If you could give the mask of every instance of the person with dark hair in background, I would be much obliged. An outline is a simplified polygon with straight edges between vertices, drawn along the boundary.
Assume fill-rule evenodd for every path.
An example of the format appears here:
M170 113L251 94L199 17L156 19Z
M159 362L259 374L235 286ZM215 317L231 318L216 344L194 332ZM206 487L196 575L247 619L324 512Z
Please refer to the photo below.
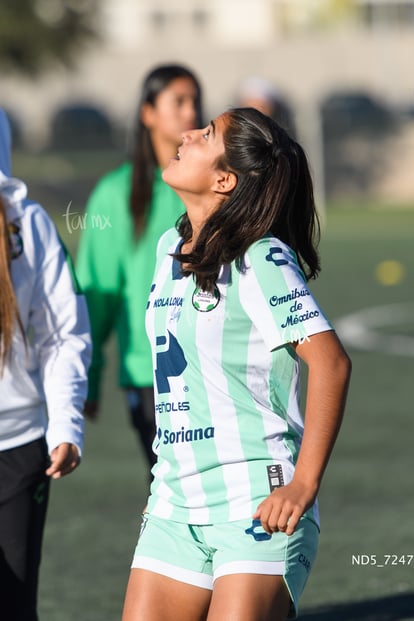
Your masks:
M155 456L151 447L155 432L153 385L151 354L144 326L145 309L155 262L156 245L160 236L175 223L184 210L183 202L162 179L161 172L175 154L183 132L202 126L201 87L194 73L184 66L171 64L154 67L144 79L137 113L132 158L102 178L90 196L86 210L86 224L81 236L77 259L77 274L87 299L91 322L93 346L93 357L89 375L89 393L84 415L92 419L98 416L101 380L104 363L104 347L111 333L116 329L120 362L119 381L126 394L132 424L139 436L149 465L154 464Z
M0 618L6 621L37 621L37 591L42 542L49 496L50 478L57 479L72 472L80 462L83 440L83 411L87 388L87 374L91 353L89 326L86 303L77 286L70 259L61 243L53 222L41 206L27 198L27 187L22 181L10 176L10 133L6 117L0 109L0 594Z
M316 557L319 529L317 494L342 420L350 373L350 360L307 285L307 280L316 277L321 267L317 250L318 226L309 167L303 149L271 118L252 108L233 109L219 116L204 129L184 132L181 145L162 176L184 201L187 210L176 228L166 232L159 242L155 273L148 302L146 326L153 353L157 432L154 447L158 456L125 597L123 621L226 621L282 621L297 614L299 599ZM299 406L299 363L301 359L309 368L304 423Z

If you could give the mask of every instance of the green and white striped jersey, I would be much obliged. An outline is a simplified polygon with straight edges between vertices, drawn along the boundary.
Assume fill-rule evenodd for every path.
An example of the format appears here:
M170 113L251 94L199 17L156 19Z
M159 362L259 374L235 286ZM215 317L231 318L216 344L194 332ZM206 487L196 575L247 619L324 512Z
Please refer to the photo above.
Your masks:
M292 479L303 430L303 423L299 408L299 363L290 342L305 339L313 334L332 329L308 288L295 254L288 246L272 236L265 237L252 245L246 253L240 272L233 263L222 267L214 294L205 293L197 288L192 277L182 277L179 264L170 255L182 243L175 230L170 230L159 241L156 270L147 308L147 330L153 354L157 433L153 447L158 457L147 511L161 517L192 524L220 523L250 517L274 486L286 484ZM316 504L308 514L318 523Z

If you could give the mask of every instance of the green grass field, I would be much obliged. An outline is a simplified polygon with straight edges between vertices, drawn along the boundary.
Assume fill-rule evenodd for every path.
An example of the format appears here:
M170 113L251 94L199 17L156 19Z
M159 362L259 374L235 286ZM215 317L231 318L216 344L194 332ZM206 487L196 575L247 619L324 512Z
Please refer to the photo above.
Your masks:
M348 349L353 361L353 376L345 420L320 495L322 529L319 555L301 603L301 619L309 621L387 621L414 618L414 490L413 481L414 461L412 447L414 424L411 390L414 380L414 346L411 356ZM117 387L115 345L111 342L101 418L98 423L87 423L85 452L82 465L73 475L53 484L42 562L39 611L41 621L115 621L120 619L129 566L137 535L140 511L145 504L147 475L142 455L130 428L122 394ZM321 276L312 286L322 306L333 321L357 310L390 304L414 302L414 210L391 210L363 205L329 210L321 246L323 269ZM393 284L387 285L376 280L376 268L382 261L397 261L405 268ZM384 328L384 333L413 337L414 319L401 325L396 322ZM65 231L61 210L56 218L63 237L74 253L77 241Z

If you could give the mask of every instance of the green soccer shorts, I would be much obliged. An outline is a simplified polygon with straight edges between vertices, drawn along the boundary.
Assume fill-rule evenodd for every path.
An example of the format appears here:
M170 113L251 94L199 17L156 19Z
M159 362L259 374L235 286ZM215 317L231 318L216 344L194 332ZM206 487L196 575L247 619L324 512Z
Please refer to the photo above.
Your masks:
M131 568L142 568L201 588L212 589L214 581L221 576L238 573L277 575L283 576L292 600L291 618L296 617L298 610L298 603L316 556L319 534L318 528L314 522L303 516L292 536L278 531L270 535L265 532L258 520L243 520L225 523L204 525L191 525L163 519L144 513L139 537Z

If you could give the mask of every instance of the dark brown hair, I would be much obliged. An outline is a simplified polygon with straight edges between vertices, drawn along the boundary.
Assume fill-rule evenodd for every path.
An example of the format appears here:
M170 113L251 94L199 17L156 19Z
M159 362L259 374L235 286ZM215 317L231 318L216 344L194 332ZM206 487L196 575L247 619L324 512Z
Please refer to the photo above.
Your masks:
M237 185L229 197L208 219L201 230L196 243L189 255L175 255L177 259L188 264L188 270L194 273L197 285L206 290L213 290L221 265L235 261L240 270L242 257L251 244L270 233L289 245L297 254L299 264L307 279L315 278L320 270L320 265L317 247L319 240L319 222L315 206L312 181L306 156L301 146L289 136L287 132L269 117L252 108L234 108L225 113L226 123L223 137L225 150L217 168L234 172L237 176ZM185 242L191 240L192 230L188 217L185 213L180 220L178 230Z

